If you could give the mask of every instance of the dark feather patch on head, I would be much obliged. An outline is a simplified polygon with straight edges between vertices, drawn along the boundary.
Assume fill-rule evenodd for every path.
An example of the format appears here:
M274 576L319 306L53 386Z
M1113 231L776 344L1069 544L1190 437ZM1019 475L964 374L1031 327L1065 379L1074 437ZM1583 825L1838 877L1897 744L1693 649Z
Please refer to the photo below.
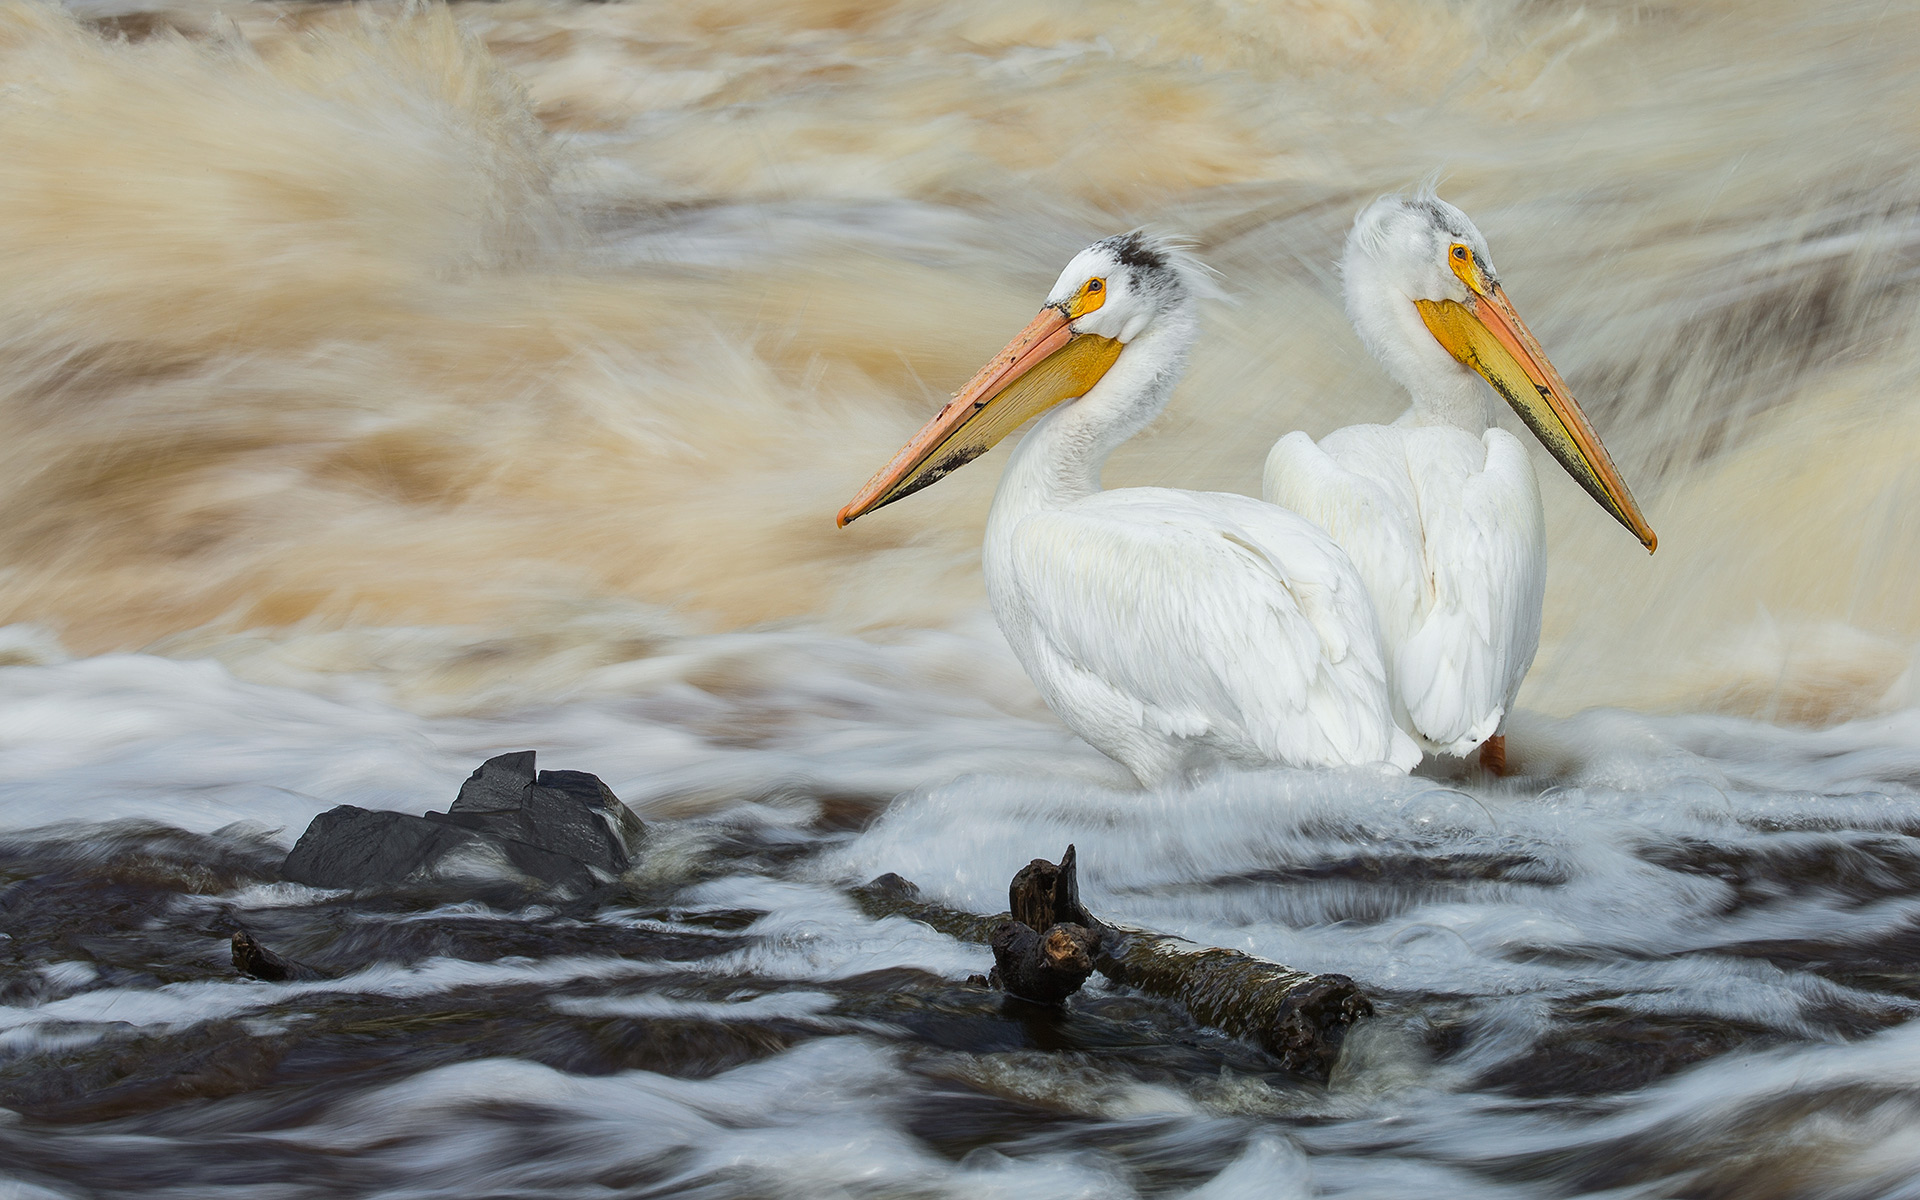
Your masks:
M1106 253L1122 268L1131 287L1136 291L1172 297L1185 296L1188 291L1186 275L1199 269L1182 255L1178 246L1139 230L1104 238L1093 247Z
M1143 236L1138 230L1106 239L1105 244L1111 249L1119 263L1126 266L1144 268L1154 271L1165 271L1169 265L1166 255L1157 244Z

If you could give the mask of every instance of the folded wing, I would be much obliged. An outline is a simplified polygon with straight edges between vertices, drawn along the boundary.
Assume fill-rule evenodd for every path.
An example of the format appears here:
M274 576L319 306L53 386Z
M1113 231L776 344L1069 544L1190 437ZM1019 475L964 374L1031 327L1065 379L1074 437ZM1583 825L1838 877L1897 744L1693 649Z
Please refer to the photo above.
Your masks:
M1233 759L1316 767L1386 760L1405 770L1418 760L1418 751L1393 724L1375 620L1362 580L1326 535L1305 520L1244 496L1137 488L1095 494L1067 507L1024 517L1009 535L1010 579L1030 620L1028 664L1050 700L1073 699L1057 711L1103 711L1107 726L1124 706L1145 743L1174 739L1204 746ZM1102 731L1076 730L1130 766L1138 751L1101 745Z
M1428 749L1464 756L1499 729L1537 649L1545 576L1545 535L1537 481L1522 444L1498 427L1478 437L1452 426L1348 426L1315 444L1301 433L1280 440L1268 458L1266 498L1318 523L1349 556L1375 601L1387 650L1396 713Z

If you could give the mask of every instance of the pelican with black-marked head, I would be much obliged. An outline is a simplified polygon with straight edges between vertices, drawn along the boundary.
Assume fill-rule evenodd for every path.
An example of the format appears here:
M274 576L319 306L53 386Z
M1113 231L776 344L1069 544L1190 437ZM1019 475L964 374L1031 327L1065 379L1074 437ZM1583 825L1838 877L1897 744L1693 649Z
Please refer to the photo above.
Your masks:
M1316 767L1384 763L1404 772L1420 752L1393 721L1376 622L1362 582L1342 552L1312 522L1250 497L1155 488L1102 490L1099 475L1109 454L1159 415L1179 378L1197 331L1198 264L1162 240L1135 233L1098 241L1070 261L1035 318L840 511L841 525L928 486L977 457L1030 418L1040 417L1011 454L989 515L982 561L989 597L1000 628L1048 704L1069 727L1149 786L1217 761Z
M1480 749L1484 764L1504 770L1503 724L1538 646L1546 573L1545 527L1538 482L1522 443L1496 425L1493 394L1502 396L1572 477L1651 552L1656 538L1583 410L1506 296L1483 236L1462 211L1431 194L1383 197L1361 211L1348 237L1341 265L1347 312L1364 345L1411 397L1411 409L1393 424L1343 427L1316 443L1302 433L1291 433L1274 445L1265 465L1264 497L1316 521L1345 550L1368 585L1381 624L1396 715L1426 750L1460 757Z

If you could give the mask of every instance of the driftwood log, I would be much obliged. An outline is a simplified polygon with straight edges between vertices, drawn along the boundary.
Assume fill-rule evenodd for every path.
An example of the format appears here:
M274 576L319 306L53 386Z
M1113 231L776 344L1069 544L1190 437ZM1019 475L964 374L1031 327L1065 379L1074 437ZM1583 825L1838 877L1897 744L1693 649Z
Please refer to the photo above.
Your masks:
M996 960L990 984L1031 1003L1058 1004L1069 996L1096 970L1114 983L1180 1004L1199 1023L1262 1046L1289 1069L1324 1079L1330 1072L1349 1027L1374 1011L1369 1000L1350 978L1338 974L1314 975L1235 951L1201 946L1182 938L1103 922L1087 911L1079 897L1075 848L1069 845L1059 864L1035 859L1015 875L1009 887L1009 917L982 918L922 902L916 887L894 875L882 876L858 892L869 911L898 913L920 920L959 939L990 944Z

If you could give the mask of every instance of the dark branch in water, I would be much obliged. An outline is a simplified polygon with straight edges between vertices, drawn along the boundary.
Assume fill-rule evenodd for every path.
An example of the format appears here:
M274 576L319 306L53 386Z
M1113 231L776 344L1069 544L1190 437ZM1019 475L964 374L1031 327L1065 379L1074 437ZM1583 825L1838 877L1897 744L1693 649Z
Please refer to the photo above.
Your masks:
M1314 975L1228 949L1205 947L1170 935L1102 922L1086 910L1078 895L1076 850L1070 845L1059 864L1036 859L1014 876L1009 889L1010 917L984 918L924 902L917 888L897 875L884 875L854 893L864 909L874 915L897 914L921 921L964 941L989 943L997 960L991 983L1022 999L1041 1004L1061 1004L1095 969L1114 983L1181 1004L1197 1022L1259 1045L1290 1069L1322 1079L1328 1077L1350 1026L1373 1013L1372 1003L1350 978L1338 974Z

